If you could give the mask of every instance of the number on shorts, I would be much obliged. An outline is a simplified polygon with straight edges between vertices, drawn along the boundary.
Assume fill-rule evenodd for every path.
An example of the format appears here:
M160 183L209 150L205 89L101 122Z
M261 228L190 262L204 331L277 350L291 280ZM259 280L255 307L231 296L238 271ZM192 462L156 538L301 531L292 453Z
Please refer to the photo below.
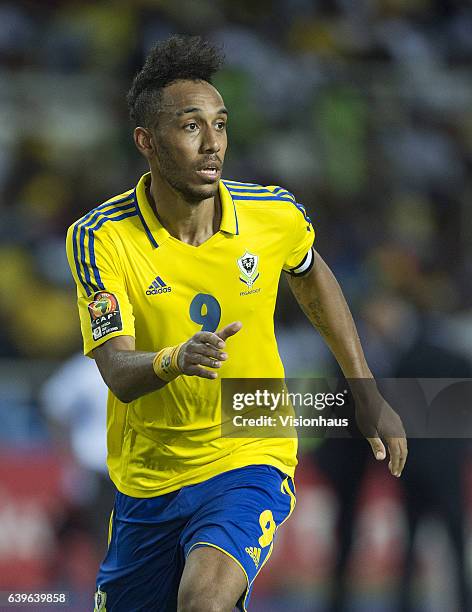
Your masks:
M276 527L272 512L269 510L265 510L260 514L259 521L262 532L262 534L259 538L259 543L262 548L270 545L273 539Z
M192 321L202 326L201 331L208 331L212 332L216 331L220 321L221 315L221 308L219 303L213 295L200 293L195 296L190 305L190 317Z

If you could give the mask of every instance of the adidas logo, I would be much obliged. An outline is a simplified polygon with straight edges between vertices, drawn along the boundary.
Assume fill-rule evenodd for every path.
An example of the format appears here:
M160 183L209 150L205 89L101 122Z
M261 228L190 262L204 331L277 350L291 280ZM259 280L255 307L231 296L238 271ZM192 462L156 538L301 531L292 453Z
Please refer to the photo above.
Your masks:
M156 277L146 291L146 295L151 295L160 294L164 293L171 292L171 287L166 284L161 278L160 276L156 276Z
M250 556L254 562L257 570L260 560L261 550L260 548L252 547L246 547L245 550Z

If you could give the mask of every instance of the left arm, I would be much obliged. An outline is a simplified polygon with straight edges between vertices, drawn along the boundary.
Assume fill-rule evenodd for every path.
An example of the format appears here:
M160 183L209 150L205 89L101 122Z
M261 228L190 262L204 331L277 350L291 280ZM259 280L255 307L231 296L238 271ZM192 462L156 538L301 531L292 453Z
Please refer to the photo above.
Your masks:
M299 277L289 276L289 285L306 316L322 336L336 359L350 385L356 404L356 418L361 431L367 438L377 459L385 459L386 453L382 438L387 442L390 457L389 468L393 475L400 476L406 461L407 453L406 435L399 417L380 394L366 361L353 319L340 287L332 272L319 254L315 252L315 259L311 270L305 276Z

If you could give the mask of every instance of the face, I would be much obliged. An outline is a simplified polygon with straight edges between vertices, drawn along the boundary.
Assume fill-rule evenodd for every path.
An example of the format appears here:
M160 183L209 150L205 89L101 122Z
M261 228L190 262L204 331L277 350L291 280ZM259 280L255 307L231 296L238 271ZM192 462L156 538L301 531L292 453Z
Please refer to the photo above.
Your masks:
M151 166L156 169L164 180L190 203L196 203L214 196L217 192L227 145L227 135L226 131L227 113L221 95L213 86L204 81L196 81L180 80L166 87L162 93L161 102L161 110L158 115L155 128L148 130L153 146L146 156Z

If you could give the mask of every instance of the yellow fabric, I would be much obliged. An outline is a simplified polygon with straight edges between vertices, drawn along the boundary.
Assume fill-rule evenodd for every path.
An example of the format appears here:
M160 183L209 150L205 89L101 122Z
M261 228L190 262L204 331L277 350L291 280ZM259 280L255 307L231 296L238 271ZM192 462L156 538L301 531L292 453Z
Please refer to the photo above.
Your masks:
M239 319L243 329L227 341L228 361L221 367L217 381L181 375L158 391L146 395L126 405L109 393L107 420L108 464L111 478L119 490L128 495L146 497L162 494L202 481L228 470L252 464L270 464L290 475L295 472L297 443L296 439L224 439L219 436L220 416L220 378L283 378L284 370L279 356L274 332L273 315L281 270L296 267L303 259L313 243L314 231L302 208L296 206L291 194L279 187L265 187L220 180L219 188L222 210L220 230L202 245L194 247L173 238L159 222L146 197L146 184L151 175L145 174L134 191L125 192L85 216L69 228L67 239L68 260L76 282L85 355L114 335L135 336L136 350L155 352L162 348L184 342L220 314L217 329ZM90 305L98 291L113 294L119 305L122 327L96 339L92 336ZM240 260L245 257L259 260L250 274L245 274Z

